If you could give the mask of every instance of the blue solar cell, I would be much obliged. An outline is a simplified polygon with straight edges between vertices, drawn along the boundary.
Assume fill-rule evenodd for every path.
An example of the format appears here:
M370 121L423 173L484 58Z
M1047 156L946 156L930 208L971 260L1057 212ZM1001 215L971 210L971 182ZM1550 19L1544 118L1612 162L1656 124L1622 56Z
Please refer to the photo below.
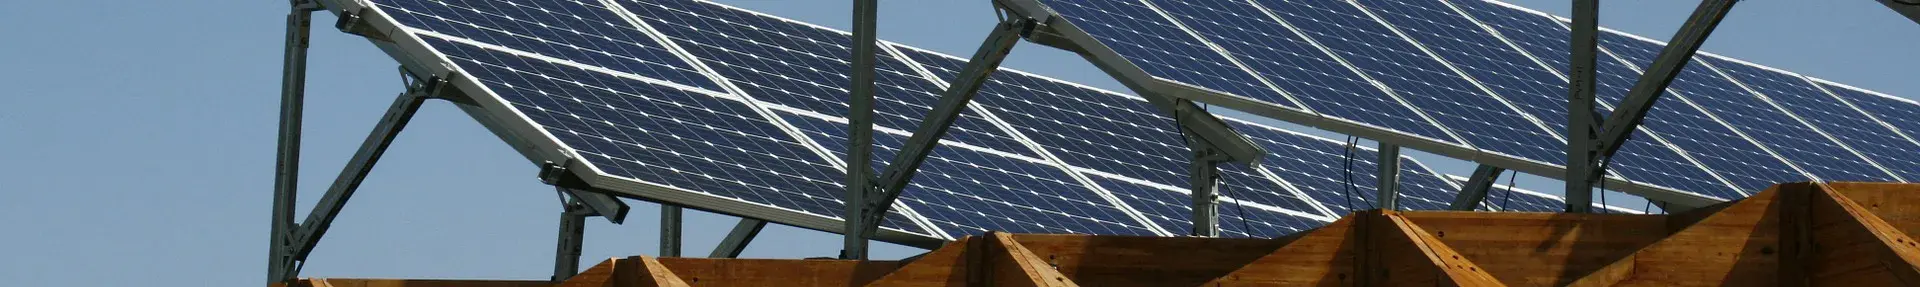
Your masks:
M1291 94L1314 111L1323 115L1447 142L1458 142L1433 123L1408 106L1389 95L1352 69L1337 61L1248 2L1236 0L1169 0L1159 2L1158 6L1196 32L1221 47L1229 54L1281 89Z
M427 43L452 58L457 65L565 145L575 150L585 161L609 175L657 185L832 218L842 213L840 172L763 117L750 110L745 103L699 92L682 90L552 62L426 37ZM927 233L895 213L883 226L915 233Z
M1173 82L1266 102L1290 109L1299 109L1299 104L1261 82L1251 74L1181 29L1150 8L1133 1L1089 0L1042 0L1053 10L1121 56L1127 58L1151 76Z
M1377 152L1363 147L1355 147L1349 156L1347 146L1342 143L1237 121L1231 121L1240 132L1269 152L1260 165L1309 196L1307 200L1316 201L1336 215L1342 215L1352 211L1373 208L1377 200ZM1401 207L1408 209L1444 209L1457 192L1454 188L1424 180L1407 180L1422 175L1430 176L1434 174L1415 161L1402 160L1402 203L1410 203Z
M1398 204L1407 210L1447 210L1458 193L1459 188L1450 184L1442 175L1431 170L1426 166L1410 158L1403 157L1401 161L1400 188L1401 195Z
M1249 237L1272 238L1323 226L1326 221L1293 213L1276 211L1264 206L1251 206L1230 197L1221 199L1217 208L1219 225L1223 235L1229 237ZM1124 203L1137 208L1150 220L1171 232L1182 234L1190 233L1192 213L1190 196L1185 193L1129 182L1092 176L1093 181L1104 188L1113 192Z
M985 152L971 148L950 146L936 149L919 169L917 175L899 199L952 237L979 235L988 230L1021 233L1074 233L1128 235L1155 235L1152 231L1115 204L1066 174L1064 170L1035 158L1014 157L1003 153ZM844 147L847 126L843 124L806 116L786 115L787 120L824 145ZM875 133L875 141L883 154L890 154L906 136L888 133ZM844 148L834 152L843 156Z
M1683 93L1679 98L1687 100L1742 132L1812 174L1826 180L1852 180L1885 181L1891 179L1887 174L1833 142L1825 138L1810 127L1799 123L1783 112L1774 108L1728 79L1721 77L1696 57L1670 85ZM1651 58L1663 47L1656 43L1627 39L1614 42L1628 43L1620 48L1609 48L1639 63L1651 63ZM1607 32L1603 38L1625 38ZM1769 184L1792 181L1803 181L1804 179L1774 181Z
M827 115L843 116L848 114L846 86L850 83L851 35L816 27L782 20L703 2L646 0L621 2L631 11L729 80L749 96L770 103ZM876 64L875 124L882 127L908 131L916 130L919 122L938 100L943 89L915 72L909 64L882 52ZM993 126L976 112L968 111L955 123L942 142L957 142L1032 156L1027 148Z
M1906 139L1913 143L1911 136L1920 130L1920 104L1907 100L1828 82L1820 81L1817 85L1849 106L1865 113L1872 119L1884 123L1883 127L1891 127L1894 134L1885 135ZM1920 167L1907 167L1906 162L1910 161L1910 156L1876 158L1910 181L1920 180Z
M1869 162L1876 163L1889 169L1900 169L1913 170L1920 169L1920 163L1911 155L1920 154L1920 148L1857 110L1853 109L1816 87L1812 83L1799 76L1714 57L1703 57L1715 68L1760 94L1798 118L1837 141L1841 146L1857 152ZM1892 177L1880 177L1885 173L1872 173L1875 178L1827 178L1833 180L1878 179L1885 181L1893 181ZM1849 154L1828 154L1843 158Z
M1728 126L1708 117L1706 113L1678 98L1692 96L1692 88L1703 87L1688 76L1683 75L1676 78L1664 97L1673 97L1658 102L1649 111L1643 124L1672 135L1669 142L1686 151L1697 161L1719 174L1747 194L1756 193L1775 184L1783 182L1806 181L1807 177L1785 162L1734 131ZM1659 45L1604 31L1600 37L1600 45L1618 59L1604 57L1603 61L1624 61L1642 67L1658 54ZM1606 69L1604 64L1597 77L1600 83L1612 82L1621 87L1629 87L1638 80L1637 71L1621 71L1617 69ZM1599 93L1603 101L1616 102L1623 100L1623 93ZM1738 198L1743 196L1722 196L1722 198Z
M1659 141L1648 131L1664 131L1667 121L1647 120L1635 133L1632 140L1613 157L1610 171L1631 180L1709 196L1731 199L1744 196L1701 167ZM1490 2L1475 0L1453 1L1462 10L1535 58L1547 64L1557 73L1568 70L1568 63L1570 30L1548 16L1532 13ZM1565 80L1559 80L1556 88L1532 95L1507 95L1513 102L1563 134L1566 129L1566 115ZM1611 112L1611 104L1619 102L1628 91L1638 73L1617 61L1602 59L1597 66L1596 94L1602 99L1596 109L1604 113Z
M594 1L530 1L460 0L379 0L374 3L403 25L450 36L462 38L569 61L716 91L720 88L710 79L617 15Z
M1401 98L1422 111L1472 145L1483 150L1551 164L1564 162L1564 143L1505 104L1492 97L1377 21L1370 17L1352 3L1337 1L1259 0L1259 4L1272 11L1360 70L1389 87Z
M1182 137L1174 128L1176 124L1171 118L1159 114L1160 109L1141 100L1003 69L992 75L975 97L978 106L990 111L1069 165L1175 186L1186 186L1190 156ZM902 49L903 53L941 78L952 78L965 64L962 60L912 49Z

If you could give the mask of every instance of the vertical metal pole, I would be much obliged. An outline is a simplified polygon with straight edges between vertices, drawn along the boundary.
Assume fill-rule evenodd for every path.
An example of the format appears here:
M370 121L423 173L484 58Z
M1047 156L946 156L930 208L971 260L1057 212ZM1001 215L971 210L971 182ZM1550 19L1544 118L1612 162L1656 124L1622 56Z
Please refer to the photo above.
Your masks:
M292 252L288 252L294 224L294 206L297 200L297 184L301 144L305 77L312 8L303 5L295 4L287 16L283 65L283 71L274 192L271 211L270 244L268 270L268 282L282 282L288 279L292 266Z
M1399 146L1383 142L1379 146L1379 152L1377 160L1377 197L1379 204L1379 208L1383 210L1398 210L1397 204L1400 169Z
M1569 86L1567 167L1565 179L1566 189L1566 212L1575 213L1589 212L1593 186L1601 179L1595 169L1599 168L1596 156L1598 135L1596 127L1599 121L1598 115L1594 113L1595 100L1594 89L1598 28L1599 0L1574 0L1573 11Z
M563 205L557 238L555 266L554 272L551 278L552 282L561 282L579 273L579 262L582 252L584 237L585 219L589 213L584 205L575 199L570 199Z
M867 240L864 236L867 224L861 220L870 208L868 196L871 185L870 153L872 142L875 66L877 46L876 40L877 0L854 0L852 66L851 72L849 122L850 127L848 164L846 184L847 190L844 238L844 248L841 255L842 259L865 259L867 255Z
M682 225L682 221L683 209L678 206L663 204L661 206L660 224L659 257L681 257Z
M1190 144L1192 148L1197 149L1190 165L1190 190L1192 209L1192 220L1191 235L1201 237L1218 237L1220 231L1218 220L1218 197L1217 193L1219 177L1215 160L1211 160L1212 151L1198 144Z

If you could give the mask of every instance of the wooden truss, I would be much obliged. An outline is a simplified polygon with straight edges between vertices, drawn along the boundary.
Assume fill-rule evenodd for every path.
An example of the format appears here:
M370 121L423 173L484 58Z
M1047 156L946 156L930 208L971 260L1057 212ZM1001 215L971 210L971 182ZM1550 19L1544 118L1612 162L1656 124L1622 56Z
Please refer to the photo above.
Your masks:
M1671 215L1366 211L1354 214L1319 229L1276 239L1183 238L990 233L957 241L917 257L898 261L732 259L631 257L610 259L565 282L525 281L447 281L348 279L310 279L298 281L299 286L371 287L376 286L569 286L592 287L635 286L1367 286L1804 286L1809 285L1920 286L1920 244L1907 235L1920 230L1920 184L1856 183L1793 183L1779 185L1744 200Z

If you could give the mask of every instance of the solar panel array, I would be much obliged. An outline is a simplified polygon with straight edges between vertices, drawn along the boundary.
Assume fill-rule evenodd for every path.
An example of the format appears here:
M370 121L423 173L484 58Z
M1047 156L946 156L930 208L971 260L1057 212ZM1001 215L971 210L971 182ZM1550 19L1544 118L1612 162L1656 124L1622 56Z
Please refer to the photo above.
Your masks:
M539 134L523 140L553 142L601 175L694 196L748 204L751 209L692 206L741 215L763 209L837 221L842 210L850 39L848 33L703 1L657 0L376 0L374 12L404 28L405 39L430 47L433 55L414 55L454 66L480 90L464 91L478 100L497 101ZM1553 44L1506 40L1523 33L1541 41L1564 40L1565 28L1546 16L1479 1L1360 4L1334 1L1047 1L1052 7L1160 79L1262 100L1283 107L1535 161L1558 164L1564 116L1553 116L1558 94L1544 94L1565 83L1550 60ZM1174 121L1140 98L1008 69L995 73L926 162L882 225L885 230L931 239L950 239L988 231L1178 236L1190 227L1189 154ZM1756 121L1804 128L1772 130L1804 141L1776 144L1720 145L1751 134L1700 110L1656 112L1645 134L1660 141L1637 140L1615 164L1621 176L1658 185L1726 198L1738 197L1740 184L1798 173L1801 163L1773 159L1735 177L1707 157L1735 163L1757 150L1826 155L1832 174L1897 179L1920 162L1894 161L1885 164L1857 157L1917 150L1907 133L1920 125L1914 102L1764 68L1724 72L1700 65L1690 77L1715 77L1720 84L1756 77L1780 81L1718 89L1725 97L1700 96L1702 101L1737 101L1726 107L1777 109ZM1259 167L1221 166L1221 227L1228 236L1273 237L1320 226L1349 211L1373 206L1378 151L1229 117L1229 123L1270 152ZM877 66L876 169L896 151L966 60L885 42ZM1403 208L1445 209L1460 183L1405 156L1400 161ZM1489 197L1525 203L1507 210L1555 211L1557 199L1534 192ZM1618 80L1634 78L1630 57L1602 68L1603 85L1625 93ZM1789 107L1855 107L1868 113L1802 117ZM1656 44L1631 38L1631 43L1610 42L1609 51ZM1715 58L1714 67L1748 64ZM1662 107L1700 103L1663 100Z
M1221 95L1272 103L1259 109L1302 111L1332 120L1359 123L1408 137L1475 149L1492 156L1564 167L1568 42L1570 32L1565 19L1497 2L1474 0L1369 0L1347 1L1274 0L1030 0L1047 6L1100 44L1159 80L1214 91ZM1642 185L1718 199L1737 199L1775 183L1812 180L1902 181L1919 171L1912 160L1897 156L1920 145L1836 97L1841 93L1824 91L1810 78L1703 52L1687 67L1650 114L1645 125L1612 161L1612 175ZM1598 94L1604 103L1619 102L1664 43L1607 30L1603 38Z

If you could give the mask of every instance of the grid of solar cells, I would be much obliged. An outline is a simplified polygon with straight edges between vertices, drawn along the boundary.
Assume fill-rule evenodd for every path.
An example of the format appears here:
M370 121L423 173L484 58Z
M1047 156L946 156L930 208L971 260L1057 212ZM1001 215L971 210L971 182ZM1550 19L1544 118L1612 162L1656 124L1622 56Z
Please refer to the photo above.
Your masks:
M1859 152L1870 161L1891 169L1920 170L1920 163L1911 155L1920 154L1920 148L1862 113L1846 105L1799 76L1712 57L1702 57L1717 69L1733 79L1756 91L1790 113L1840 142L1843 146ZM1883 177L1889 181L1899 181L1889 177Z
M847 115L850 74L851 38L847 34L702 2L701 1L621 1L631 11L732 82L749 96L775 104L828 115ZM883 127L911 131L938 100L942 89L915 73L909 64L882 52L876 61L875 124ZM955 122L943 141L954 141L1032 156L1025 147L993 126L976 112L968 111Z
M1456 142L1436 125L1358 74L1271 18L1250 3L1242 0L1163 0L1156 5L1196 32L1222 48L1231 56L1238 59L1252 70L1305 104L1314 111L1325 116L1371 125L1446 142Z
M1152 76L1165 80L1262 101L1297 110L1299 105L1261 82L1248 72L1185 32L1151 9L1135 1L1093 0L1041 0L1057 13L1096 39Z
M373 2L402 25L560 59L712 90L720 90L716 84L617 15L593 1L584 2L575 0L548 1L440 0L379 0Z
M1125 204L1136 208L1151 221L1168 231L1184 235L1190 231L1192 214L1191 199L1189 194L1136 183L1101 177L1090 177L1095 183L1112 192ZM1272 238L1322 226L1327 222L1317 219L1250 206L1243 205L1244 202L1231 197L1222 197L1217 208L1219 226L1223 235L1229 237L1253 237Z
M1401 195L1398 203L1406 210L1447 210L1453 199L1457 196L1459 188L1448 183L1440 174L1429 169L1424 165L1411 159L1402 157L1402 173L1400 177Z
M1648 111L1643 124L1676 136L1668 138L1669 142L1690 153L1694 159L1722 176L1746 193L1756 193L1780 182L1804 181L1808 178L1780 158L1768 153L1761 147L1734 132L1730 127L1706 116L1705 112L1678 99L1692 94L1676 85L1666 91L1666 97L1675 97L1659 101ZM1604 31L1599 38L1599 45L1619 58L1603 58L1602 61L1628 61L1634 63L1650 63L1656 52L1633 48L1628 45L1646 45L1647 43ZM1598 83L1620 83L1615 85L1627 88L1637 81L1639 71L1622 71L1602 65L1596 77ZM1617 102L1623 99L1622 93L1596 93L1605 101ZM1675 78L1677 84L1686 78ZM1745 197L1741 196L1724 197L1730 199Z
M1316 201L1335 214L1347 214L1354 210L1372 209L1377 203L1377 152L1363 147L1353 147L1350 157L1345 143L1301 135L1235 120L1229 122L1244 135L1270 152L1260 165L1308 195L1311 200ZM1433 206L1429 202L1451 202L1455 188L1423 182L1416 184L1407 184L1409 178L1432 173L1416 162L1403 159L1401 163L1402 183L1400 192L1404 208L1417 209L1444 209L1445 205Z
M1564 162L1563 149L1564 143L1515 111L1492 97L1380 23L1368 16L1352 3L1336 1L1261 0L1257 2L1272 11L1357 68L1389 87L1401 98L1422 111L1472 145L1483 150L1551 164Z
M1155 113L1161 110L1141 100L1108 93L1016 72L1004 70L993 74L975 96L977 106L988 110L1071 166L1082 167L1172 186L1185 186L1188 181L1189 152L1181 134L1173 128L1177 125L1171 118ZM941 78L952 78L966 63L962 60L912 49L900 49L903 53Z
M1821 82L1820 87L1876 119L1893 127L1903 135L1910 137L1920 131L1920 105L1910 101L1876 94L1852 88ZM1920 170L1903 168L1895 170L1911 181L1920 179ZM1903 160L1912 156L1902 156Z
M1152 231L1086 186L1069 177L1064 170L1031 158L1019 158L957 146L934 149L899 199L953 238L981 234L988 230L1021 233L1067 233L1129 235L1155 235ZM845 156L847 124L807 116L783 115L787 120L824 145L834 149L835 155ZM890 155L905 141L905 136L888 133L874 133L877 154Z
M488 49L426 37L427 43L451 58L461 68L567 146L578 152L586 161L606 174L683 190L832 218L842 213L840 172L741 102L683 90ZM894 213L882 226L914 233L928 233Z
M1396 0L1371 0L1359 2L1372 10L1382 19L1452 64L1505 100L1544 123L1555 133L1564 133L1566 121L1565 81L1531 61L1529 57L1505 44L1503 40L1481 28L1470 19L1453 11L1444 4L1429 0L1412 3Z
M1633 135L1634 140L1628 142L1613 158L1609 170L1628 179L1719 198L1732 199L1745 196L1716 178L1702 167L1693 163L1660 142L1652 139L1648 131L1664 131L1673 123L1657 118L1665 114L1653 113ZM1460 0L1451 2L1493 30L1527 53L1549 65L1555 74L1569 70L1568 59L1570 30L1552 18L1489 2L1477 0ZM1612 111L1609 104L1620 102L1636 80L1639 73L1611 58L1597 61L1596 94L1602 101L1595 109L1604 113ZM1565 80L1560 80L1558 89L1544 94L1534 95L1535 99L1521 99L1527 97L1509 95L1509 99L1562 133L1566 130L1564 88Z
M1799 123L1783 112L1765 103L1758 97L1742 89L1735 83L1719 75L1696 58L1674 80L1670 86L1685 93L1682 97L1724 121L1820 179L1842 181L1891 181L1887 174L1833 142L1828 140L1810 127ZM1662 48L1660 44L1635 40L1614 41L1626 44L1619 48L1609 48L1636 63L1651 63L1651 59ZM1624 38L1607 32L1603 37Z

